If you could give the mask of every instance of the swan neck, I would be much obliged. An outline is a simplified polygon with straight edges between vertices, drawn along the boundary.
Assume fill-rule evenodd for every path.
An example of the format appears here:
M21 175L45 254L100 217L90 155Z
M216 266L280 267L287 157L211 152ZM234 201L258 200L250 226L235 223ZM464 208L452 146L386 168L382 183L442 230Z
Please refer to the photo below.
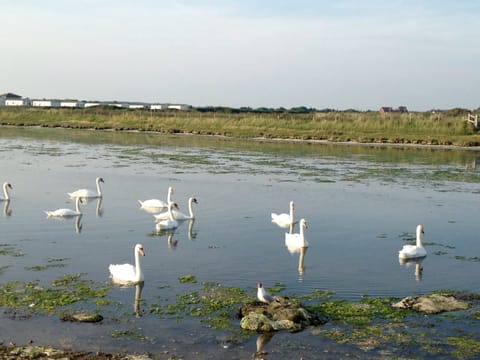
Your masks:
M170 204L172 200L171 200L173 189L170 187L169 187L167 195L167 204Z
M306 243L304 234L305 228L305 227L302 223L302 226L300 226L300 235L302 246L305 247Z
M136 279L137 281L141 280L142 276L141 264L140 257L140 253L135 248L135 271Z
M77 197L76 200L75 204L76 212L79 213L80 213L80 197Z
M102 195L100 183L100 179L97 179L96 182L98 196L101 196Z
M9 200L8 185L6 182L3 186L4 198L5 200Z
M194 216L193 211L193 207L192 202L193 204L193 199L190 199L189 202L189 212L190 218L193 218Z
M173 209L173 203L170 202L168 208L169 219L172 220L174 220Z
M422 243L422 239L421 230L419 231L417 231L416 241L416 245L417 247L421 247L423 246Z

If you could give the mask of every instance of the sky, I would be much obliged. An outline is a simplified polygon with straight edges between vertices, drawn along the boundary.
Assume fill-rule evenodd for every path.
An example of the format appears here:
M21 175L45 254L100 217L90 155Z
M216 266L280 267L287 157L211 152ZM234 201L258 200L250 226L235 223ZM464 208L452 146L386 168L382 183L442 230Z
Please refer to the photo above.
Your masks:
M290 108L300 106L341 110L376 110L382 106L407 106L409 110L426 111L432 109L466 108L471 110L480 108L480 0L220 0L0 0L0 52L0 93L11 92L30 98L46 98L111 101L129 101L189 104L195 106L206 106Z

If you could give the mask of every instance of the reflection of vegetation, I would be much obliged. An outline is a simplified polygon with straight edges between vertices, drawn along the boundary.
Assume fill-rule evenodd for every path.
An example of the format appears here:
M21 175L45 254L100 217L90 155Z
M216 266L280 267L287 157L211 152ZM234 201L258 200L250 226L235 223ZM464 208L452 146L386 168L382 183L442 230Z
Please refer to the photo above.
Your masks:
M63 262L68 259L62 259L50 258L47 260L48 264L44 265L33 266L25 267L26 270L37 271L41 271L46 270L52 268L61 268L67 266Z
M472 262L480 262L480 257L476 256L474 257L458 256L454 256L455 261L456 260L460 260Z
M239 174L275 176L280 181L311 181L319 183L323 182L354 181L360 182L373 179L386 184L396 183L407 184L425 182L441 191L442 182L452 182L476 184L480 182L480 173L476 169L477 152L461 150L437 150L421 148L394 148L386 147L321 144L309 144L301 142L242 140L225 138L144 133L134 133L55 129L5 128L0 127L1 138L16 137L69 141L73 143L121 145L121 147L109 146L109 152L114 155L107 157L111 167L123 167L135 164L159 164L173 172L205 172L215 174ZM51 156L51 146L38 145L34 142L27 142L23 146L36 155ZM459 186L455 191L475 191L475 189ZM74 147L65 150L74 156L78 150ZM10 147L14 149L19 146L14 143Z
M5 244L0 244L0 255L3 256L8 256L19 257L24 256L24 254L16 250L16 245L8 244L7 244L3 243Z

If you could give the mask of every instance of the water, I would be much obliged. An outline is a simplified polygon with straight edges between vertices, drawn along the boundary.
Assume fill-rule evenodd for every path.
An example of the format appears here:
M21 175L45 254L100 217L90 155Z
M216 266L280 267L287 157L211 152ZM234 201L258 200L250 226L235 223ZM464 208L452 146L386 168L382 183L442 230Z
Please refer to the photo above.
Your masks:
M145 277L141 306L146 309L152 304L175 302L175 297L200 285L178 283L179 276L194 274L199 282L216 282L245 289L254 296L257 281L262 281L267 288L276 283L286 284L286 293L307 294L319 289L333 291L335 297L357 300L362 296L407 296L444 288L480 292L480 287L474 274L478 272L480 252L478 237L479 200L478 185L480 174L474 165L477 154L471 151L444 150L392 149L365 147L245 142L143 134L126 134L34 129L21 132L4 128L0 133L0 180L13 184L12 199L0 217L1 243L12 245L25 256L0 256L0 281L36 281L47 283L64 274L82 273L90 280L109 282L107 264L133 262L133 246L140 241L147 252L142 261ZM177 347L195 353L201 343L203 355L225 351L221 333L206 330L195 319L167 320L148 314L121 325L110 319L117 316L113 308L108 321L85 332L78 324L61 323L56 319L41 317L22 322L3 319L0 328L3 340L43 342L96 350L137 350L160 351ZM195 196L200 204L193 206L197 217L193 224L183 223L172 236L156 234L152 215L140 209L137 200L166 197L168 185L175 187L174 199L186 213L188 196ZM270 223L270 212L287 212L290 199L295 201L297 218L307 218L306 235L310 245L299 265L299 254L289 254L284 245L284 230ZM94 188L97 175L104 178L102 203L95 200L83 205L81 221L47 219L43 211L75 206L65 194L81 187ZM415 273L415 264L400 265L397 252L414 233L418 223L423 223L428 257L421 263L423 274ZM110 299L123 305L122 314L132 312L136 288L114 288L109 294ZM118 328L137 329L149 339L131 342L111 339L111 332ZM236 348L233 357L253 353L253 339ZM34 271L30 267L50 264L57 261L66 266ZM281 334L274 338L282 339L289 335Z

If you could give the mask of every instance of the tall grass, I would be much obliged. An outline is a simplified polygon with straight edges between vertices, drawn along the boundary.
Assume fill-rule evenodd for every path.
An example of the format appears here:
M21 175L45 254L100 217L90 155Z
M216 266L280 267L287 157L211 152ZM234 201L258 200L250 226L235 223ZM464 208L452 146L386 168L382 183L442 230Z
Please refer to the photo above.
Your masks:
M213 135L222 135L241 138L254 138L258 137L271 138L313 140L346 141L385 143L405 143L471 146L480 144L480 135L470 122L466 122L466 113L450 111L441 114L421 113L396 113L382 114L375 112L322 112L298 114L286 113L224 113L189 111L157 111L114 109L101 107L85 109L48 109L0 107L0 125L56 127L122 130L152 131L166 133L187 133Z

